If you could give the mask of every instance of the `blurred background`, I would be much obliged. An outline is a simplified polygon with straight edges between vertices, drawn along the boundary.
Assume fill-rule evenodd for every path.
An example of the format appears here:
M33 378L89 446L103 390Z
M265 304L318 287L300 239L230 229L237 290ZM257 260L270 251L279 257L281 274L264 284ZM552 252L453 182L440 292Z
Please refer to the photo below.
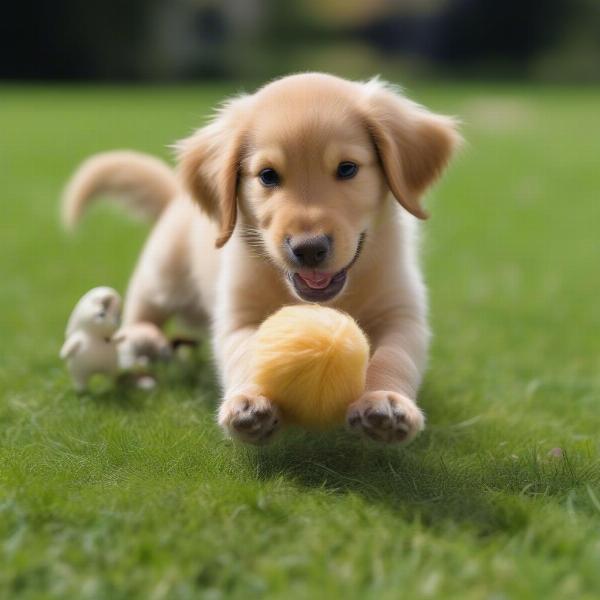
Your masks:
M80 80L153 82L231 80L253 83L295 70L325 70L352 77L366 77L378 72L389 77L402 71L404 77L509 78L560 81L600 81L600 2L594 0L239 0L60 0L35 3L4 2L0 14L0 80Z
M595 303L583 308L581 299L598 297L597 247L600 132L600 0L62 0L28 3L10 0L0 8L0 173L2 180L3 217L0 221L0 241L5 259L0 261L7 310L0 310L0 330L14 331L12 346L53 356L66 313L83 290L103 282L123 290L148 228L104 211L103 202L74 237L59 230L58 198L75 165L93 153L115 148L134 148L173 161L172 143L198 127L224 97L241 90L249 91L273 77L301 70L321 70L361 80L378 74L405 87L407 95L435 111L459 116L468 146L427 200L436 218L429 221L425 260L432 287L432 312L440 339L454 339L463 319L444 320L444 316L482 308L482 323L473 326L474 340L486 326L494 302L503 322L512 322L518 341L541 322L530 316L542 313L547 331L572 306L572 320L585 324L600 318ZM63 291L63 301L35 312L30 298L58 287ZM45 325L53 329L46 348L31 344L21 331L38 330ZM561 252L556 239L569 239L569 252ZM582 340L572 337L572 350L581 355ZM450 274L461 272L466 279L460 286ZM103 257L90 268L90 255Z
M41 0L34 2L3 1L0 10L0 598L174 598L202 596L216 598L395 598L401 588L409 598L597 598L600 587L600 337L599 225L600 221L600 0ZM361 80L377 74L404 87L408 96L435 111L458 116L467 144L425 203L432 216L422 228L424 269L429 289L433 339L430 367L419 399L428 417L428 430L406 451L357 450L343 442L285 442L271 454L238 452L222 441L213 416L217 396L207 337L197 363L167 371L156 392L75 397L59 354L69 313L83 292L100 284L124 291L150 227L126 218L107 202L98 202L71 236L60 227L59 197L76 165L95 152L128 147L174 162L172 144L200 125L223 98L287 72L317 69Z

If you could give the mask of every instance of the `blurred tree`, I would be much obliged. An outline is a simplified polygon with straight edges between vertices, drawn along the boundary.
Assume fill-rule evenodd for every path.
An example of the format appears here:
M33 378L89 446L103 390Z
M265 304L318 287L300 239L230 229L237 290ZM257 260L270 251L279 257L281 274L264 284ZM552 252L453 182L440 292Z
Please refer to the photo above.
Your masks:
M79 78L136 79L141 77L147 20L149 13L159 0L127 0L123 2L86 0L62 0L51 2L46 0L33 5L22 2L3 2L0 23L0 77L26 79L70 79Z
M514 72L522 71L530 59L557 40L568 5L566 0L546 0L542 3L537 0L450 0L445 2L427 3L422 5L408 4L409 8L384 15L359 27L357 32L371 44L387 54L407 54L456 71L490 70L508 67ZM405 5L398 1L397 6Z
M570 5L570 9L566 14L556 42L544 53L540 55L534 64L534 74L545 79L584 81L600 81L600 2L596 0L576 0Z
M445 74L525 75L531 72L557 78L578 73L600 80L600 0L370 0L136 0L43 0L34 6L12 1L3 2L0 15L0 77L18 79L164 80L205 78L265 79L291 70L324 69L354 76L366 76L402 61L404 65L429 65L429 71L443 70Z

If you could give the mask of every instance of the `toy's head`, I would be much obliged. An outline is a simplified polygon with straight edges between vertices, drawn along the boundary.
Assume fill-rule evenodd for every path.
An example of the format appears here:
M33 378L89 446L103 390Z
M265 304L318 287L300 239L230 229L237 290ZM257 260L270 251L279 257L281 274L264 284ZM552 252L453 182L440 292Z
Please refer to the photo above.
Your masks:
M67 337L77 331L83 331L99 337L110 337L117 330L120 321L121 301L120 295L113 289L109 287L97 287L86 293L79 301L70 316L66 331Z

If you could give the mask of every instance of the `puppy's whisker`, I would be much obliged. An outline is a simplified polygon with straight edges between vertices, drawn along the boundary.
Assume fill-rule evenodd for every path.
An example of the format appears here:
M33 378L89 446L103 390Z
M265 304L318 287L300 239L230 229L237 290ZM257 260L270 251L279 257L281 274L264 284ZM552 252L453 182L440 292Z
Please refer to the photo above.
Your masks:
M258 229L250 226L245 226L241 228L241 235L248 248L249 255L268 264L274 265L273 259L265 249L264 241L262 236L262 232Z

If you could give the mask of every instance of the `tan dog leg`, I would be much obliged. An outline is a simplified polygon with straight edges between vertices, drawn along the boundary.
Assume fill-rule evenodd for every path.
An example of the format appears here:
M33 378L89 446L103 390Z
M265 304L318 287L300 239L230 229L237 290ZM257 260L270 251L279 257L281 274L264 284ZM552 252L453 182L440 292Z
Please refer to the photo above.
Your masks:
M246 327L230 333L222 338L215 351L220 358L219 363L222 367L222 375L225 387L225 395L218 412L218 423L230 437L252 444L262 444L270 441L281 426L281 418L278 408L262 394L260 389L251 382L250 363L251 347L256 328Z
M347 414L347 423L350 429L370 439L383 442L410 442L424 427L425 420L423 414L416 404L416 397L425 357L428 340L428 330L414 321L409 319L390 325L388 331L376 344L367 373L366 391L360 399L349 407Z

